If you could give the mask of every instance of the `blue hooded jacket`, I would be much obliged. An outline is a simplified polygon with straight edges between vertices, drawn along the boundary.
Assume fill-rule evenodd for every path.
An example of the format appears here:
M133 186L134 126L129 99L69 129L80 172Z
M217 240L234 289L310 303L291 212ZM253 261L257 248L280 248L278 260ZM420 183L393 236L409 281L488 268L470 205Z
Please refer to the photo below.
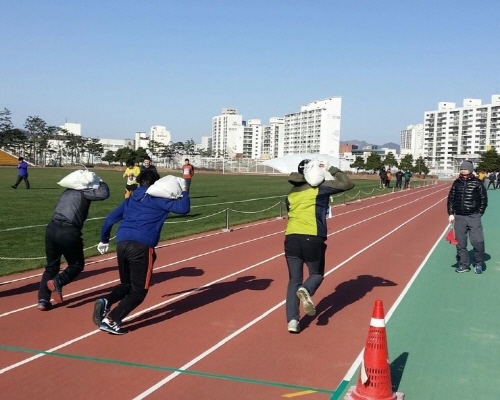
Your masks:
M114 210L106 217L101 230L101 243L108 243L109 241L111 230L114 224L121 221L117 231L117 242L128 241L136 241L153 248L158 244L163 225L170 211L171 212L182 215L190 213L190 199L187 192L183 192L181 199L169 199L154 197L146 193L148 186L139 186L129 198L125 200Z

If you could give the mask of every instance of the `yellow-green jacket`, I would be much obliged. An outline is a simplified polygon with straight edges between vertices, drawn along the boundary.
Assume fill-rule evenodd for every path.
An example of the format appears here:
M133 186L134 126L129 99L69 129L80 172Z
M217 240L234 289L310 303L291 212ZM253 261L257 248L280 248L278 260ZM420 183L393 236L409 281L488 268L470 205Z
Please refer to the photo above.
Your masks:
M355 185L347 175L335 167L331 167L329 171L335 180L325 180L319 187L311 187L305 180L303 175L297 172L291 173L288 180L293 186L286 199L286 205L288 213L288 220L285 235L296 234L318 236L326 238L327 234L326 215L329 208L329 199L331 195L352 189Z

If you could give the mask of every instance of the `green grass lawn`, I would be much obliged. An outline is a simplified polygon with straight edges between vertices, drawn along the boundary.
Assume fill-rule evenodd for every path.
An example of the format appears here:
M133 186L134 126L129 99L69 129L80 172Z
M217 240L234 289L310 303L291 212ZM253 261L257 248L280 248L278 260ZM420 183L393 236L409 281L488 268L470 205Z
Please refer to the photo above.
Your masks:
M285 175L240 175L198 172L193 179L190 193L191 197L191 212L185 216L170 214L162 231L161 240L163 241L202 232L226 229L228 214L230 228L247 222L277 217L286 214L284 200L290 187ZM45 266L44 238L46 225L50 220L59 195L64 189L57 185L58 181L75 169L61 168L31 168L28 174L32 189L26 190L22 182L16 190L10 187L16 180L16 168L1 167L0 170L4 177L4 189L0 203L0 276ZM99 241L102 223L107 214L117 206L124 198L125 181L120 170L95 169L94 171L110 186L111 195L109 199L99 202L93 202L83 230L84 238L85 256L98 255L96 247ZM378 180L355 180L357 186L345 195L339 195L332 199L334 204L382 193L378 186ZM160 171L162 176L170 173L180 176L179 171L169 172ZM110 240L110 252L115 249L116 241ZM116 232L116 225L112 232L113 237Z

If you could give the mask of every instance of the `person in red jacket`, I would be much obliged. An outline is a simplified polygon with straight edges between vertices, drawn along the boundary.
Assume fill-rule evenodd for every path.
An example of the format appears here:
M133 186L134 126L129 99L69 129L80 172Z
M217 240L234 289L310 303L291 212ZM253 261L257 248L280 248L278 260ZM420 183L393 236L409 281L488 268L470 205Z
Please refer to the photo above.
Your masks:
M186 181L185 185L188 193L189 193L190 186L191 184L191 180L194 174L194 168L190 163L190 161L187 157L184 161L184 165L182 167L182 174L183 172L182 178Z

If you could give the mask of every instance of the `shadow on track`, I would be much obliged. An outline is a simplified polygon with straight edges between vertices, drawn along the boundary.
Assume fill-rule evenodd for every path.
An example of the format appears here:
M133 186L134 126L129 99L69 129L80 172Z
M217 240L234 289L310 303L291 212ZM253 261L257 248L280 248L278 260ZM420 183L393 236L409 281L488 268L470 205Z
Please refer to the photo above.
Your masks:
M372 291L374 287L389 286L396 286L397 284L383 278L370 275L360 275L355 279L349 280L338 285L333 293L325 297L316 305L317 317L304 316L301 321L302 330L306 329L314 319L317 319L316 325L327 325L332 316L347 306L363 298L368 293Z
M195 290L192 294L175 302L158 309L152 310L141 315L126 328L133 330L172 318L214 302L218 301L237 293L246 290L265 290L271 286L272 279L258 279L254 276L239 277L236 281L218 283L205 287L185 290L185 291L164 295L163 297L171 296L189 292Z

